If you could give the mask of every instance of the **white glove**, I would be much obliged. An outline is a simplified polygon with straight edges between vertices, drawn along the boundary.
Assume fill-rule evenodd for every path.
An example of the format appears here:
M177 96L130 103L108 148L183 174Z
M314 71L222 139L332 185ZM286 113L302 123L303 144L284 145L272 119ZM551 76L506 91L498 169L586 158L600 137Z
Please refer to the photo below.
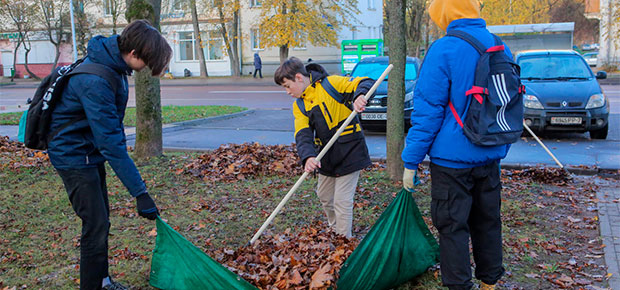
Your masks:
M403 186L406 190L411 191L413 191L414 183L415 176L417 176L417 170L404 168L403 179Z

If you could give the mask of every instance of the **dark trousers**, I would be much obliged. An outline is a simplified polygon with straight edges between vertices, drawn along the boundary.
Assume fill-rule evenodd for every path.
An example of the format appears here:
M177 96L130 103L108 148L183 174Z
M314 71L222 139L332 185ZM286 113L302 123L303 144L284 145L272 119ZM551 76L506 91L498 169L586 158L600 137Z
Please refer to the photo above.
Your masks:
M501 201L501 182L498 162L493 162L487 165L473 168L457 169L444 167L431 163L432 192L431 213L433 223L439 232L440 248L440 261L442 280L443 284L450 289L469 289L473 286L470 260L469 245L470 237L472 244L476 278L488 284L495 284L505 272L502 263L502 244L500 211Z
M258 71L260 78L263 78L262 73L262 69L255 69L253 76L255 78L256 78L256 74Z
M100 164L97 168L90 168L75 170L57 170L64 183L70 201L75 212L82 221L82 228L80 252L80 289L101 289L102 279L109 276L108 269L108 237L110 225L109 218L109 206L106 182L106 174L104 164Z

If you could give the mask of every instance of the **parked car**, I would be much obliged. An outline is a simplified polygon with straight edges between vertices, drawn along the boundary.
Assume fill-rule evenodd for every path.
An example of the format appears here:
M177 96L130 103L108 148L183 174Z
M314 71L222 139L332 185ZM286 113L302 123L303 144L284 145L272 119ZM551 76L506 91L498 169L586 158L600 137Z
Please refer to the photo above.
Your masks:
M606 139L608 132L609 103L596 79L605 79L607 76L605 72L600 70L595 76L584 59L577 52L570 50L545 51L520 52L516 57L516 62L521 66L521 79L526 88L526 93L524 97L524 115L525 123L535 131L563 131L584 132L589 131L592 139Z
M385 130L387 122L387 100L388 82L386 78L377 89L373 98L369 100L366 110L360 114L360 120L363 128L368 129L381 130ZM405 69L405 86L404 105L404 114L405 130L411 126L410 119L411 113L413 109L413 92L418 76L420 62L419 58L407 57ZM351 73L351 77L358 77L367 76L374 79L378 79L389 64L389 57L385 56L379 57L368 57L360 60L353 69Z
M591 52L583 54L583 56L589 66L594 67L598 64L597 63L598 52Z

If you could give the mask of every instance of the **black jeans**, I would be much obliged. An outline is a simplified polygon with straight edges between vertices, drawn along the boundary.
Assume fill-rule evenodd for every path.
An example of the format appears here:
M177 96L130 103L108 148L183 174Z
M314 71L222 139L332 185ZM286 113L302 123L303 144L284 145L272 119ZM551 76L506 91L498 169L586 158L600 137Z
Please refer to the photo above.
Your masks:
M442 280L443 284L450 289L470 289L474 285L471 281L471 268L469 248L469 240L471 236L474 261L476 266L475 274L476 278L488 284L494 284L498 281L505 271L502 265L502 244L500 211L501 201L501 184L499 166L496 161L484 166L462 169L447 168L431 163L432 193L431 214L433 223L439 232L440 244L440 260Z
M108 237L110 225L109 218L109 205L107 192L105 167L103 163L96 168L91 168L72 170L57 170L64 183L70 201L75 212L82 221L82 227L80 257L80 289L101 289L102 279L109 276L108 269Z
M255 78L256 78L256 74L258 71L260 78L263 78L262 73L262 69L255 69L253 76Z

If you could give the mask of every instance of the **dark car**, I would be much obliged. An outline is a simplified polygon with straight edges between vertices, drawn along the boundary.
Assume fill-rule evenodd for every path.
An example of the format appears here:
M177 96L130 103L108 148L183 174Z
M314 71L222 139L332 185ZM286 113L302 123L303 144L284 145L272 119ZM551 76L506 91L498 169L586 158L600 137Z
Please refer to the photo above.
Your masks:
M366 129L381 130L385 130L387 119L387 97L388 83L386 78L377 89L373 98L368 103L365 111L359 115L362 125ZM405 129L411 127L410 118L413 107L413 91L417 80L420 63L419 58L410 57L406 57L405 78L404 114ZM370 57L362 59L353 69L350 76L357 77L367 76L375 80L379 78L389 64L389 57L382 56L380 57Z
M515 59L521 68L521 79L526 88L526 93L524 97L524 115L525 123L534 130L539 132L554 131L590 132L591 139L606 139L608 131L609 103L596 79L603 79L607 77L606 73L602 71L594 75L584 58L576 52L570 50L544 51L530 51L519 53Z

